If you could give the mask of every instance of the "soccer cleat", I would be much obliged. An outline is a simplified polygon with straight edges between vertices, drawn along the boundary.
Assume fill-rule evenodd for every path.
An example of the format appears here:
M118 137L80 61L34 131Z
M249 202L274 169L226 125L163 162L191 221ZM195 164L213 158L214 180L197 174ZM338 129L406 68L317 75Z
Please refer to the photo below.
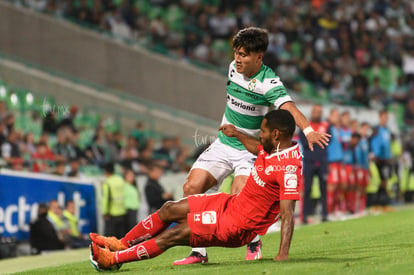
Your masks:
M121 266L123 264L117 264L115 261L114 252L112 252L106 248L102 248L100 247L96 244L92 242L90 245L90 261L92 265L97 271L106 270L118 270Z
M208 263L208 255L204 256L201 253L193 251L188 257L173 262L173 265L184 265L200 263Z
M128 248L119 240L115 237L107 237L100 235L96 233L90 233L89 236L92 242L93 242L102 247L106 247L111 251L120 251Z
M246 260L257 260L262 258L261 250L262 244L261 240L259 240L259 241L251 243L250 242L247 246Z

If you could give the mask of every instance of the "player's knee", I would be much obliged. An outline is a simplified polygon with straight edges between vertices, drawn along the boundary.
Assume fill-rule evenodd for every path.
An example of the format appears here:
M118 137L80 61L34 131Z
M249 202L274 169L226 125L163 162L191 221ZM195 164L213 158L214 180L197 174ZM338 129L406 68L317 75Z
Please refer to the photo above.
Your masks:
M170 220L172 209L175 206L173 205L177 202L172 201L168 201L163 204L163 205L160 209L158 213L159 216L161 220L165 222Z
M188 180L184 183L183 188L183 192L185 197L192 195L203 193L204 193L202 189L202 185L197 182L189 180Z
M189 232L190 232L188 228L181 225L179 225L163 232L163 233L157 236L157 245L158 245L160 249L165 250L171 247L173 247L179 245L188 245L189 243Z

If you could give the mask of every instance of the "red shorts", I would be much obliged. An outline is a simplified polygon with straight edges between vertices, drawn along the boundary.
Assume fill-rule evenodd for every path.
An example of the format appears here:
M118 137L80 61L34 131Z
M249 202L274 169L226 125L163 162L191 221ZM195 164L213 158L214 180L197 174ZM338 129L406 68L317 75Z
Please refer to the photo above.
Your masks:
M187 197L190 210L190 212L187 216L188 224L191 230L190 242L190 246L195 247L221 246L224 247L239 247L251 242L257 234L251 231L246 230L236 226L232 217L226 209L228 204L233 197L225 193L218 193L216 194L204 194L191 196Z
M364 187L368 186L369 182L369 178L370 174L368 169L362 168L358 168L356 172L357 173L356 178L356 179L358 186L360 186Z
M329 163L328 172L328 177L327 184L337 185L341 182L340 173L342 165L340 162L331 162L333 163Z
M355 170L352 164L343 164L342 167L340 174L340 177L341 183L345 183L347 185L355 185L356 181L355 176Z

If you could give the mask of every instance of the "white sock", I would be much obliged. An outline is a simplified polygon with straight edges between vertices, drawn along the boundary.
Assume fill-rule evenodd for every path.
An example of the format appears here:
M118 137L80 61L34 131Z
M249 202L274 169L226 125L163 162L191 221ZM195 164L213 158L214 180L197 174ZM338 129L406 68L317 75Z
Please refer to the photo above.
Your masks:
M256 235L256 237L249 243L254 243L259 241L260 239L260 235Z
M202 256L206 256L206 248L192 248L193 253L194 252L197 252L201 254Z

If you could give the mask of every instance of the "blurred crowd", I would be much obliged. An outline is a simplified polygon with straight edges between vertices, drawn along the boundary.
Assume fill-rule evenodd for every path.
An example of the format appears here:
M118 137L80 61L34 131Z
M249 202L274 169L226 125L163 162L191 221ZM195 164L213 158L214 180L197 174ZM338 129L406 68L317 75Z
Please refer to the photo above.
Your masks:
M414 3L408 0L369 0L365 1L349 0L314 0L310 1L296 0L231 0L227 1L215 0L138 0L17 0L21 3L34 9L65 17L112 33L114 37L136 41L156 49L162 49L178 58L201 61L219 66L226 70L232 56L231 37L238 30L247 26L259 26L269 29L270 44L264 62L278 73L287 87L300 93L310 89L317 95L339 103L353 103L380 109L394 103L407 110L404 114L404 121L408 126L413 124L414 70Z
M40 204L38 210L38 218L30 224L30 234L31 254L37 254L45 251L58 250L70 248L78 248L87 247L91 241L85 236L83 236L79 230L79 222L75 212L75 205L73 201L67 201L64 208L60 205L57 200L51 200L48 204L44 203Z
M151 163L155 161L167 172L187 172L192 158L186 148L182 145L179 137L162 137L158 145L147 134L143 122L137 122L136 127L126 135L119 131L107 131L99 121L93 136L86 146L80 146L79 139L82 129L78 129L74 122L79 109L73 105L63 118L57 120L55 112L49 112L43 117L38 117L42 126L41 135L37 137L31 132L26 132L22 129L15 129L15 113L7 110L7 104L0 100L0 155L1 165L16 170L23 170L44 173L50 173L61 176L83 178L82 172L85 167L96 167L98 172L102 170L102 165L107 162L114 162L119 167L132 170L137 175L146 174Z
M353 215L365 214L368 208L390 211L389 205L414 201L414 128L404 140L391 132L388 127L388 111L384 110L379 111L379 125L372 125L369 121L364 122L358 121L356 117L352 117L350 112L346 111L341 112L335 108L331 109L326 120L324 119L322 105L314 105L312 111L310 119L311 124L314 129L321 132L328 132L331 136L330 141L326 149L318 147L311 151L304 135L300 132L300 141L303 148L304 161L303 163L304 183L302 211L302 220L305 224L309 222L309 216L315 215L315 203L319 200L321 204L321 213L322 221L338 219ZM315 186L319 186L318 195L314 193Z

